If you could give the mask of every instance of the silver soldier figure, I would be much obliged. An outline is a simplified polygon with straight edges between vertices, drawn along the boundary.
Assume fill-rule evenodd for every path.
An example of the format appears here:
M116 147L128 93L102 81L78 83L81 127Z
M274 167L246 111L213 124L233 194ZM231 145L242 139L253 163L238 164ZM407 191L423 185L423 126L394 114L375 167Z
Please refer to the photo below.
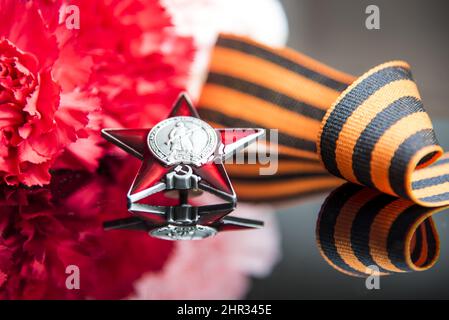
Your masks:
M150 132L148 136L148 145L150 150L154 156L167 165L171 165L179 163L192 164L196 166L200 166L209 161L217 149L219 141L216 131L210 125L198 118L183 116L180 116L167 119L157 124Z
M185 124L181 122L176 123L175 127L171 130L168 136L169 140L166 143L169 147L171 151L170 155L168 157L168 161L176 162L179 156L177 155L184 153L190 153L194 151L192 136L195 131L201 129L200 127L191 128L187 128Z

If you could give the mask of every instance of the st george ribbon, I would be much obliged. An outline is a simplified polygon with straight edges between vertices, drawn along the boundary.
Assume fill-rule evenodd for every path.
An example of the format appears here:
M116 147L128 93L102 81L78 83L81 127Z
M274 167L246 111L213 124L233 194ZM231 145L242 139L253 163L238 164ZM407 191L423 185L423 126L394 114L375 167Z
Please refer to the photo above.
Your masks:
M305 55L287 48L273 48L246 37L222 34L218 39L210 60L209 72L198 103L198 111L205 120L223 126L243 125L278 129L279 170L272 176L261 176L246 165L233 170L232 166L228 168L240 198L253 201L281 200L333 189L344 180L373 188L390 195L406 199L425 207L441 207L449 204L449 152L445 153L439 144L430 118L425 109L409 64L403 61L392 61L376 66L358 77L339 71Z

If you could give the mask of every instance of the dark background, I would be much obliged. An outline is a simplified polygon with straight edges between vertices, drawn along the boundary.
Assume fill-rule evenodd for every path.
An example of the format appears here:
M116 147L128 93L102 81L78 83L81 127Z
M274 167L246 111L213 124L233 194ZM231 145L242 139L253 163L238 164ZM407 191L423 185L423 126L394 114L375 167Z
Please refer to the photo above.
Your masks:
M372 67L387 61L399 59L410 63L428 111L432 115L442 115L449 116L449 1L439 0L387 0L377 1L355 0L282 0L288 19L290 32L288 46L300 51L336 68L358 76ZM370 3L380 7L380 30L366 30L365 25L366 15L365 10Z
M384 0L380 1L346 0L282 0L289 20L289 46L334 67L353 74L360 75L375 65L392 60L401 59L410 63L426 107L434 122L436 131L442 145L449 151L449 36L449 1ZM335 270L322 259L318 251L315 240L315 224L321 204L325 197L324 195L289 208L278 209L278 217L282 239L283 258L268 278L254 280L252 289L247 297L251 299L283 299L334 298L338 299L355 298L361 299L392 298L396 299L411 298L434 299L449 298L449 209L433 217L440 235L441 247L441 256L437 264L429 271L394 275L381 278L381 290L366 290L364 279L350 277ZM380 7L380 30L366 30L365 25L365 9L370 3Z

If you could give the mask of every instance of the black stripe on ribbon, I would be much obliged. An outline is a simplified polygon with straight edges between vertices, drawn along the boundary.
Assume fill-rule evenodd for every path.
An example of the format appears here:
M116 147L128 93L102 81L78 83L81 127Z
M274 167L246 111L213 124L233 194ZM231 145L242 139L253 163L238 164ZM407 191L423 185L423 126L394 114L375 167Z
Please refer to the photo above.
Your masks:
M437 241L434 236L435 235L432 227L432 223L430 219L426 219L425 224L427 240L428 251L427 258L424 264L424 266L428 265L429 264L434 260L435 256L437 253Z
M328 87L338 91L343 91L348 85L328 77L315 71L309 69L299 64L292 60L274 53L262 47L242 41L236 39L232 39L224 37L219 37L216 46L236 50L247 54L254 55L260 58L281 66L289 70Z
M413 190L417 190L432 186L434 186L448 182L449 182L449 174L445 174L443 175L424 179L412 182L412 186Z
M372 257L370 247L370 231L375 218L382 209L397 199L391 195L381 194L363 205L359 210L353 222L351 229L351 243L354 253L359 260L367 267L374 265L378 267L380 272L389 273L390 271L379 266Z
M407 166L411 159L415 154L418 149L438 144L434 131L431 129L424 129L407 138L399 147L396 151L392 159L389 170L389 180L392 188L395 193L400 196L407 199L408 195L405 182Z
M422 102L413 97L402 97L392 103L386 108L377 114L363 131L359 137L354 148L352 159L352 165L355 176L361 184L374 187L371 176L371 165L372 153L377 142L389 128L403 118L417 112L424 112Z
M238 118L230 117L220 112L214 110L205 106L199 106L198 110L200 114L203 119L219 123L225 126L230 127L247 127L251 128L258 127L264 127L256 123L244 120ZM278 142L283 145L291 147L297 149L306 150L312 152L316 152L316 144L314 141L303 139L297 138L281 132L278 132Z
M415 205L403 211L395 221L391 227L390 232L388 236L387 243L387 248L388 256L392 264L396 266L399 269L405 271L412 271L412 269L407 265L405 255L404 246L405 238L407 235L411 226L421 215L426 213L429 209Z
M317 235L323 254L328 257L329 260L338 267L350 273L361 276L365 276L365 274L354 269L344 261L338 252L335 242L335 227L337 219L343 207L348 200L350 201L351 197L364 188L354 184L346 184L335 190L326 200L322 207L319 217L319 222L317 225L318 231Z
M420 199L421 201L428 202L440 202L449 200L449 192L445 192L440 194L427 197L424 197Z
M412 262L413 261L417 261L419 258L423 249L423 237L422 232L424 227L425 229L425 225L424 224L420 226L419 226L416 231L415 234L415 247L411 255Z
M220 85L252 96L265 101L276 104L285 109L316 120L321 121L325 114L324 110L317 108L313 106L297 100L287 95L280 93L269 88L238 78L227 75L214 72L210 72L206 82L208 83Z
M251 176L234 174L233 173L232 178L232 182L240 182L238 181L245 182L280 182L305 179L325 177L333 177L329 173L321 171L322 172L308 172L289 174L264 175Z
M320 161L317 159L313 159L297 156L286 154L278 154L277 160L282 161L293 161L297 163L300 162L310 164L320 164ZM245 157L252 157L254 158L253 152L243 151L245 155ZM268 150L265 154L269 154Z

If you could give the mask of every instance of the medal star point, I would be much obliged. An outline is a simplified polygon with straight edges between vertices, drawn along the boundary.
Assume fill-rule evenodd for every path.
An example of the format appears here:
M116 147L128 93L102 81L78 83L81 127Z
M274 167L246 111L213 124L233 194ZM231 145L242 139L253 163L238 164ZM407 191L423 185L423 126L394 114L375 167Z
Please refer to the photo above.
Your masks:
M202 120L186 93L181 93L178 98L167 118L159 123L154 128L132 129L105 129L101 131L103 137L123 150L141 160L142 164L128 193L128 200L132 203L147 197L153 194L170 188L175 189L166 178L171 171L180 178L179 166L186 165L192 168L193 175L199 177L198 181L192 181L187 184L215 194L220 197L236 203L236 196L223 164L223 161L253 142L265 133L264 129L258 128L227 128L214 129ZM212 154L208 156L206 151L200 150L199 155L194 153L193 148L196 142L194 132L200 131L198 138ZM201 161L195 162L185 160L191 158L199 157ZM154 135L152 129L157 129ZM162 142L155 139L162 139ZM212 144L216 140L216 145ZM166 159L171 159L170 163Z

